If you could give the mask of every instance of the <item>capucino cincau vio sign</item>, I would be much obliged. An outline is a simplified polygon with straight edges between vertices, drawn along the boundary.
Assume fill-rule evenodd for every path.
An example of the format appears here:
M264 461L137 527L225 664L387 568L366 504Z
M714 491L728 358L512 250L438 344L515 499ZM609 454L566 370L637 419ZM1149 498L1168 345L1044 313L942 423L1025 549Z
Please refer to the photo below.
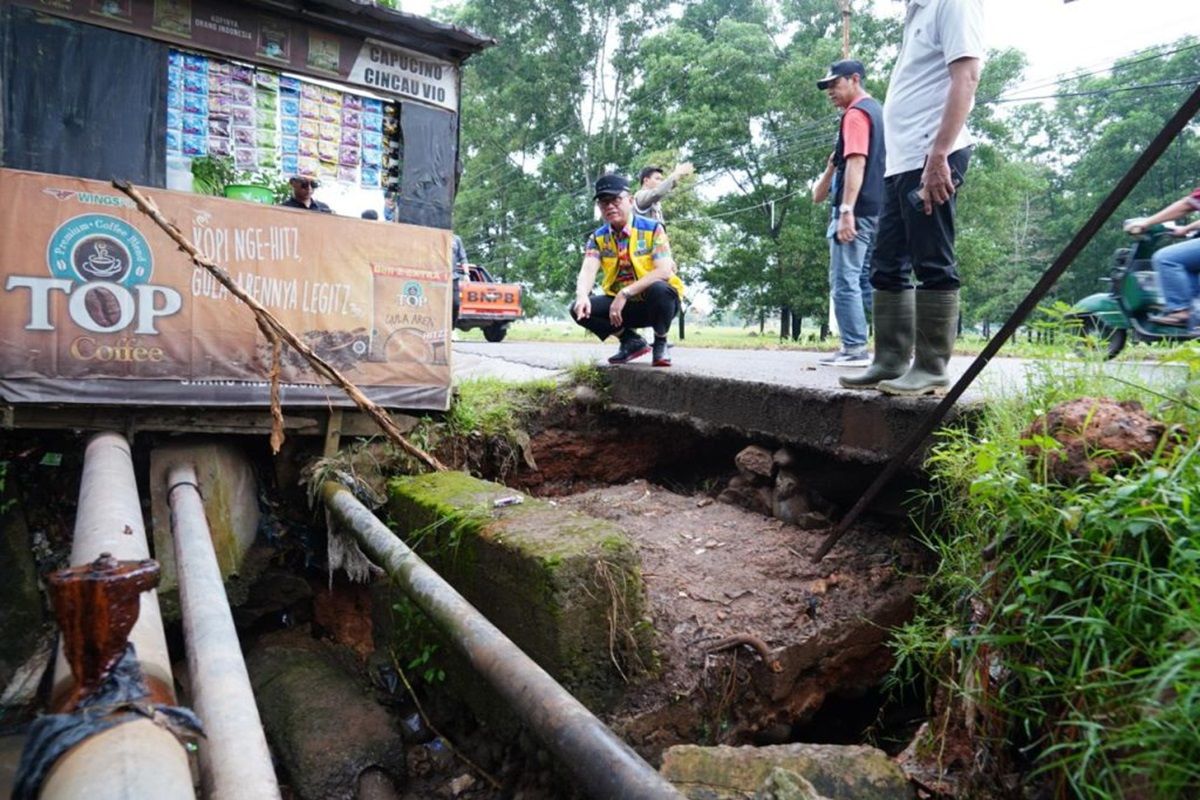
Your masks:
M267 405L272 348L255 323L253 314L205 269L193 265L172 240L122 194L101 182L0 169L0 242L0 397L9 402L201 405ZM315 351L381 405L417 409L446 408L450 383L449 231L336 217L185 193L149 190L159 209L244 290ZM282 360L282 400L289 405L351 405L338 389L325 385L301 356L285 345Z

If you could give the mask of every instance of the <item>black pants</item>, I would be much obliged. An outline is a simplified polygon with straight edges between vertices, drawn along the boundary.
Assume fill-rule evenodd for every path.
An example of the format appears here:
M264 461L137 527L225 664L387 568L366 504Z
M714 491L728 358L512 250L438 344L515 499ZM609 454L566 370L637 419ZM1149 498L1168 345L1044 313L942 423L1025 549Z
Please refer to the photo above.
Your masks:
M930 290L957 290L960 284L954 248L955 234L956 194L945 203L933 206L932 214L926 215L923 209L913 206L906 196L919 186L923 170L919 169L888 177L885 181L885 207L880 217L871 264L871 285L878 290L897 291L911 288L914 273L919 288ZM971 154L970 147L953 152L948 158L951 174L965 178Z
M622 310L622 329L629 330L652 326L656 337L666 337L672 322L680 308L680 300L674 288L665 281L657 281L641 293L630 299ZM590 296L591 309L590 316L583 320L576 319L577 324L591 331L603 341L617 329L610 323L609 312L613 297L601 294ZM573 304L570 311L574 319Z

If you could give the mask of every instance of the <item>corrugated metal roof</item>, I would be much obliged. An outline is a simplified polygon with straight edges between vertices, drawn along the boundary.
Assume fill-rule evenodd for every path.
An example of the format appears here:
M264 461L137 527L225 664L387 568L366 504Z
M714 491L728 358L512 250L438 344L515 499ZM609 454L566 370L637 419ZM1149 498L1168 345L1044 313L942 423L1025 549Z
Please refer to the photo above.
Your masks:
M371 37L453 60L457 62L496 44L496 39L452 25L405 12L379 6L372 0L249 0L248 4L355 34Z

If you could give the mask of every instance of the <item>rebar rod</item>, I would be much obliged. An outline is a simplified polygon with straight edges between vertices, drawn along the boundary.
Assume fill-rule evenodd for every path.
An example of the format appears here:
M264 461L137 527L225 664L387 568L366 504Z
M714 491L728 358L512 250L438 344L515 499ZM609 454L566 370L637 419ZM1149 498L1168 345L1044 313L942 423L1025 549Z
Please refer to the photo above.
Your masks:
M901 446L883 470L815 552L811 561L818 562L826 555L925 440L939 425L959 398L1010 338L1142 178L1157 161L1175 138L1200 110L1200 86L1198 86L1160 131L1029 292L999 331L986 345L940 402Z

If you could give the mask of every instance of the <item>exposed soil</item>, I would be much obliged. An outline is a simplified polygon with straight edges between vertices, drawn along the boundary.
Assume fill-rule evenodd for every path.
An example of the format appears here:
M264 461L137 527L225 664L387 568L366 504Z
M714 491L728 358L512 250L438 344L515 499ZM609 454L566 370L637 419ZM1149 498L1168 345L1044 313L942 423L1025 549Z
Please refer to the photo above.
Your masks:
M634 688L613 718L633 746L654 759L665 747L682 742L759 743L790 740L793 728L812 716L831 692L845 697L875 687L892 663L884 644L888 627L908 618L926 555L903 531L867 522L855 529L818 565L808 559L824 536L733 506L714 502L706 494L680 495L642 480L559 499L558 504L619 523L638 544L661 664L661 677Z

